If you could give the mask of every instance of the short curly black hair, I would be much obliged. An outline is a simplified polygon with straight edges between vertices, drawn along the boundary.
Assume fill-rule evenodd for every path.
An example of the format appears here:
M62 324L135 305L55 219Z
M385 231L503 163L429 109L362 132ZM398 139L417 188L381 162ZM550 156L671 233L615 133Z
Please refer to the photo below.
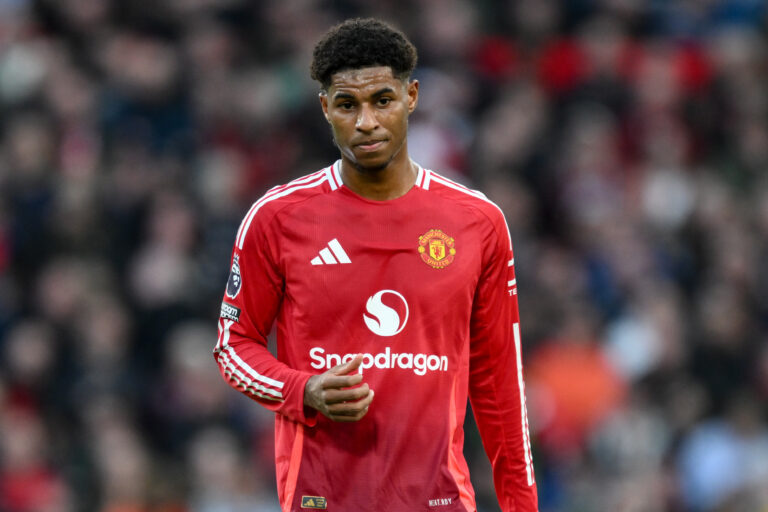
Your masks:
M345 21L331 28L315 46L311 68L311 77L319 82L325 90L330 86L332 76L339 71L369 67L388 66L392 69L393 76L399 79L409 78L417 63L417 53L415 48L402 32L383 22L372 18L353 18Z

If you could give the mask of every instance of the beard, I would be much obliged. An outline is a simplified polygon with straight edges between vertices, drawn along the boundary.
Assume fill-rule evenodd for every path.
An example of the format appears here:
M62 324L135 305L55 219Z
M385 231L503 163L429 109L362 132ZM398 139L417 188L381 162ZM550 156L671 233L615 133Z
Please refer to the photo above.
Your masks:
M388 166L392 159L391 157L389 160L382 164L374 165L370 166L366 166L356 161L352 163L356 169L356 170L362 173L373 174L378 173L384 170Z
M333 141L334 145L339 149L341 153L346 155L349 160L358 172L365 174L377 174L386 169L401 151L405 141L382 163L371 165L367 165L358 161L351 149L346 153L339 144L334 136Z

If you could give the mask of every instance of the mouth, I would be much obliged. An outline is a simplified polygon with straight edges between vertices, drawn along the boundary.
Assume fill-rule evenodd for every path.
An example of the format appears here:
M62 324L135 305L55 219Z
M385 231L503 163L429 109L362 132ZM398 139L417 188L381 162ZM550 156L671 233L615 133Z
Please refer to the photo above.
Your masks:
M386 140L368 140L359 143L355 145L355 147L365 152L371 152L376 151L382 147L386 142Z

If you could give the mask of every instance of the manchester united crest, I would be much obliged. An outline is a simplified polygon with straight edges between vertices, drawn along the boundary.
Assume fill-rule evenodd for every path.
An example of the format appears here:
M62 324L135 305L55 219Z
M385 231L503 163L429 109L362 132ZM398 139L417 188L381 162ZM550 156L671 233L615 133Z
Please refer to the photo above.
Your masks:
M453 262L456 253L455 240L441 230L437 229L432 229L419 237L419 242L418 251L423 261L427 264L434 268L439 269L445 268Z

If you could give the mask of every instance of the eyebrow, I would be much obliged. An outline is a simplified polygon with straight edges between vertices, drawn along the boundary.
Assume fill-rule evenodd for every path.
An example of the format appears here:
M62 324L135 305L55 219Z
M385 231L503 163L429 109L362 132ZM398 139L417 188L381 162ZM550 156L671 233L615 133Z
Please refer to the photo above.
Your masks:
M337 92L333 97L334 100L343 99L353 99L356 97L350 93L342 92ZM395 91L390 87L385 87L377 91L372 94L372 97L377 97L387 93L394 93Z

